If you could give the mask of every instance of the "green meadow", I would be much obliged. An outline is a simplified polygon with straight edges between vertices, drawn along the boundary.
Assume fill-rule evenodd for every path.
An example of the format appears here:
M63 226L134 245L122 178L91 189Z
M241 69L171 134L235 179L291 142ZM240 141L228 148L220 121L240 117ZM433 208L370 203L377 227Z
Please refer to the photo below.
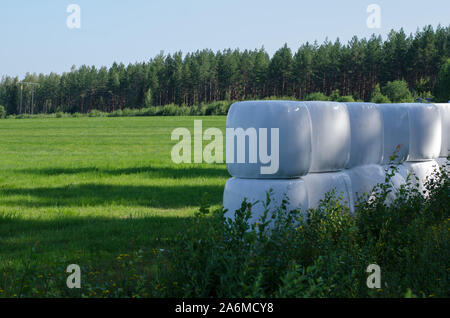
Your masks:
M194 119L203 119L203 129L210 127L225 128L225 116L203 117L72 118L0 120L0 270L8 271L13 276L28 265L31 259L38 265L54 260L82 265L89 262L90 266L108 268L118 255L140 250L149 251L168 247L175 235L189 227L193 214L199 207L202 198L206 198L212 207L220 207L224 185L229 176L224 164L174 164L171 159L171 149L178 141L171 141L171 131L178 127L187 127L193 133Z

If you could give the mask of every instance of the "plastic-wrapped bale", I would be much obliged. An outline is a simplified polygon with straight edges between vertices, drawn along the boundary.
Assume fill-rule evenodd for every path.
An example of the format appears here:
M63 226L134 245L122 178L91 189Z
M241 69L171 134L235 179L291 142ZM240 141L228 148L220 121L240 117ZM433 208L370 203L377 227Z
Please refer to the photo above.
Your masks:
M432 104L405 104L407 107L409 112L410 130L410 141L408 161L425 161L430 159L434 159L439 157L441 150L442 130L441 115L438 107Z
M306 187L304 181L300 179L248 179L232 178L227 181L224 192L223 201L223 205L228 211L225 216L229 218L234 218L235 211L241 208L242 203L246 198L248 203L257 203L252 206L252 215L249 221L249 224L258 222L266 209L265 205L267 197L267 193L270 193L271 202L267 208L269 211L269 215L281 206L283 200L287 198L288 202L287 207L288 211L298 209L305 212L308 208L308 199Z
M428 194L425 185L428 179L432 179L437 171L439 170L439 165L434 159L429 161L421 162L404 162L403 165L406 169L407 173L411 175L410 178L411 185L419 190L422 195L427 196Z
M356 202L360 198L369 199L372 197L372 193L373 189L377 184L384 183L386 175L383 167L379 165L374 164L370 165L358 166L351 169L345 170L351 181L351 185L353 192L353 197Z
M337 171L344 169L350 158L350 142L351 138L350 129L350 121L348 111L345 104L333 102L306 101L311 118L312 126L312 160L310 172L328 172Z
M406 180L408 173L408 171L404 165L396 165L396 170L391 178L391 183L393 187L394 191L399 190L401 186L406 184ZM392 171L392 170L389 165L384 165L386 166L382 166L383 170L391 175Z
M389 166L373 165L364 165L345 170L345 172L350 176L355 204L359 199L368 200L373 199L375 194L373 193L374 187L380 184L384 184L386 180L386 169L390 172ZM387 199L385 203L390 204L395 198L397 192L401 186L405 184L405 180L404 175L407 175L406 169L401 165L397 167L398 171L390 178L391 192L387 195Z
M377 105L372 103L346 103L350 118L351 138L350 159L346 166L348 168L364 165L373 164L380 164L383 158L383 120L381 112Z
M383 164L388 164L392 155L397 154L396 162L403 162L408 158L409 150L410 131L409 126L409 119L408 108L402 104L380 104L378 105L383 117L383 131L384 129L383 138L384 139L383 146Z
M327 173L311 173L303 177L306 187L308 195L309 207L313 209L318 207L321 200L325 199L325 194L334 191L334 198L338 200L342 194L342 199L341 203L346 205L353 214L354 210L354 200L350 177L344 172L329 172Z
M311 121L307 107L303 102L287 101L250 101L234 103L231 107L227 117L227 139L226 143L227 167L230 174L235 177L248 178L269 178L278 179L299 177L308 173L311 163ZM257 146L253 137L253 146L249 143L250 138L241 133L240 137L235 136L240 127L245 133L252 129L257 135ZM238 160L239 154L238 150L239 140L244 140L245 148L239 147L241 160ZM279 143L276 144L276 135L271 133L273 128L278 130ZM260 128L266 128L266 138L262 138ZM252 161L249 155L251 148L254 155ZM264 157L271 156L270 162ZM235 134L230 133L231 129Z
M442 133L440 157L446 157L449 155L450 149L450 104L446 104L442 103L443 104L435 104L438 108L440 112L441 119Z

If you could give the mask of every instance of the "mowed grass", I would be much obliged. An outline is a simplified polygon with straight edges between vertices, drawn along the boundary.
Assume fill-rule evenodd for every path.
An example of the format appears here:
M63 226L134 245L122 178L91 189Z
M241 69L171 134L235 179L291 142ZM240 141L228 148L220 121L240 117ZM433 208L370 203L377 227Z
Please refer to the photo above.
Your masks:
M224 164L174 164L171 159L171 150L176 141L170 141L173 128L186 127L193 133L194 119L202 119L204 129L211 127L225 128L225 117L135 117L131 118L75 118L0 120L0 268L18 269L25 266L33 248L33 258L44 264L49 259L64 260L68 264L75 263L83 267L84 263L109 265L118 255L143 249L147 250L164 248L172 242L176 234L188 227L203 197L207 192L212 207L220 207L224 185L229 176Z

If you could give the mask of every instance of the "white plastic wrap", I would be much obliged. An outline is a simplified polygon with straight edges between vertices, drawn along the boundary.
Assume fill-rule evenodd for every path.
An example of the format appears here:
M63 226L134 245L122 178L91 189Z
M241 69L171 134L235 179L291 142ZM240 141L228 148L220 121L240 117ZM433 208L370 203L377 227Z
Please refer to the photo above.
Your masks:
M443 104L435 104L438 108L440 112L441 119L442 133L440 157L447 157L449 153L450 149L450 104L446 104L442 103Z
M400 187L406 183L406 178L408 174L408 171L404 165L403 164L401 165L396 165L397 171L391 179L391 183L393 186L394 190L396 190L400 189ZM383 170L385 171L387 170L391 174L391 170L387 164L386 166L382 166Z
M370 103L346 103L350 118L351 136L351 142L350 159L346 167L351 168L358 166L372 164L380 164L383 158L383 120L381 112L376 104Z
M410 124L410 141L408 161L424 161L430 159L434 159L439 157L441 150L442 130L442 126L440 112L438 107L432 104L403 104L408 107Z
M384 183L386 174L384 169L382 166L373 164L374 165L367 165L355 167L351 169L345 170L350 178L353 192L353 197L355 201L359 198L364 196L365 199L370 198L372 194L372 191L375 186L380 183Z
M419 191L426 195L424 187L427 178L446 162L446 156L450 147L450 104L389 104L316 102L268 101L234 103L230 109L227 120L227 128L255 129L260 138L260 128L266 128L268 136L262 152L266 154L266 159L261 161L261 145L258 137L257 142L258 162L249 163L249 151L248 138L246 136L245 163L237 163L237 142L234 143L234 163L227 162L228 169L233 178L228 181L225 188L223 203L228 210L227 217L233 217L235 210L239 209L245 197L250 202L260 201L252 208L254 214L249 222L255 222L263 215L267 191L272 189L273 194L269 212L279 207L284 198L289 200L288 209L301 209L316 208L327 192L335 189L337 197L343 194L343 200L353 213L356 195L370 194L374 186L385 181L385 170L393 153L397 153L397 161L407 161L397 167L398 171L391 180L394 190L388 199L392 200L396 190L405 184L408 173L418 177ZM278 169L274 174L263 174L261 169L268 166L267 157L272 154L271 128L279 128ZM412 185L418 183L413 176Z
M337 171L344 169L350 157L350 142L351 138L350 129L350 121L347 108L345 104L334 102L328 102L308 101L307 104L311 118L312 128L312 160L310 172L326 172Z
M321 200L325 198L325 194L334 190L335 188L335 198L339 198L342 194L342 203L349 207L352 212L354 211L354 200L350 177L344 172L330 172L326 173L311 173L303 177L307 190L308 196L309 208L317 208Z
M407 159L409 152L409 142L410 136L408 108L402 104L379 104L378 106L383 115L384 139L383 163L388 164L392 155L397 151L397 157L396 162L400 161L401 162Z
M266 202L267 192L272 189L271 203L268 207L270 213L281 206L283 199L288 198L289 202L287 206L288 210L300 209L303 212L308 209L308 198L305 184L302 179L288 179L284 180L274 179L248 179L232 178L227 181L224 192L223 205L228 211L225 216L233 219L236 210L240 209L245 197L248 203L252 203L260 201L252 207L252 216L248 223L254 223L258 221L265 211L264 205Z
M434 160L429 161L421 162L404 162L403 165L406 169L407 173L411 175L410 179L411 185L415 187L418 183L418 187L417 187L421 194L428 195L425 189L425 185L428 178L432 177L439 168L438 163ZM419 178L417 181L415 177Z
M237 138L234 138L234 158L230 158L227 152L227 167L230 174L235 177L248 178L274 178L274 179L298 177L308 173L311 163L311 121L307 107L303 102L287 101L249 101L245 102L239 102L232 105L228 114L226 128L241 128L245 130L249 128L255 128L258 133L258 143L262 142L260 137L259 128L267 128L266 154L271 154L271 128L279 128L279 157L278 170L275 174L261 173L261 168L269 166L270 164L262 162L260 154L260 144L258 144L258 154L256 163L250 163L249 156L249 145L247 137L245 153L245 163L237 163ZM272 155L272 160L278 159ZM227 147L231 146L227 140ZM229 163L232 159L233 163Z

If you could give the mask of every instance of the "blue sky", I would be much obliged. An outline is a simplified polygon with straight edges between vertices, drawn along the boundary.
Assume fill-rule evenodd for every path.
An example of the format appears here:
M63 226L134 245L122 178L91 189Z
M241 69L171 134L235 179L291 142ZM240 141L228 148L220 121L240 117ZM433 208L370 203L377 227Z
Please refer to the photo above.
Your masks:
M385 36L392 29L404 28L407 33L414 33L417 28L430 24L434 26L450 24L450 0L317 0L313 1L291 0L124 0L35 0L0 0L0 75L24 76L26 72L44 73L69 71L72 65L84 65L109 66L115 61L127 64L147 60L160 52L171 53L179 50L186 52L209 48L215 51L227 48L254 49L264 46L271 55L286 42L294 50L307 41L324 41L327 36L332 41L338 37L345 43L353 36L368 37L373 33ZM78 4L81 9L81 29L69 29L65 23L69 13L65 12L70 3ZM366 11L368 4L379 4L381 11L381 29L369 29L365 23L369 15Z

